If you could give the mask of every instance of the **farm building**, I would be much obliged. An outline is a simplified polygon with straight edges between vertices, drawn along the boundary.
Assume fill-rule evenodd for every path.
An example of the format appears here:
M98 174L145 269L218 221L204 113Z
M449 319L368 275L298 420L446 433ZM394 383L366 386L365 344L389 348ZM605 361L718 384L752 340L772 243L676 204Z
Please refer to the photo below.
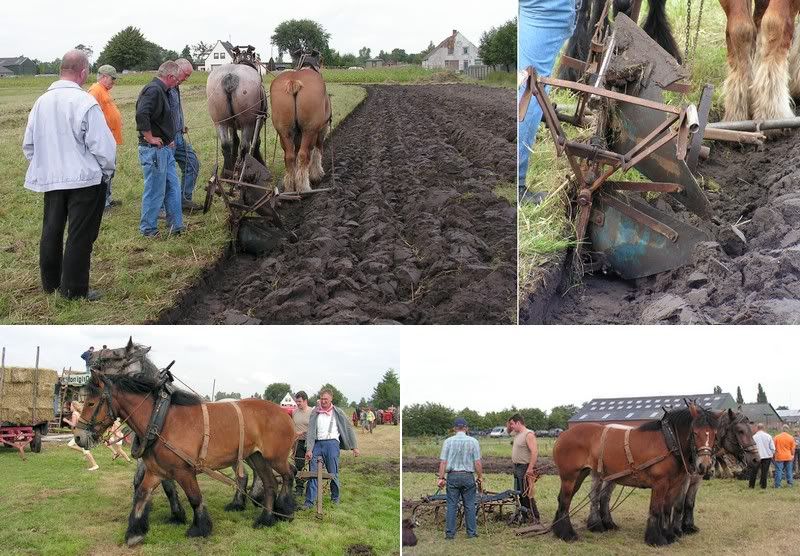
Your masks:
M780 410L776 410L777 413L784 422L785 423L795 426L800 424L800 410L782 410L778 409Z
M372 58L374 59L369 59L365 60L364 65L364 67L368 69L370 68L383 67L385 64L384 60L383 60L379 58Z
M740 407L741 412L745 414L754 425L758 423L763 423L766 429L778 429L783 423L782 419L770 403L752 403L750 404L742 404Z
M287 393L279 404L281 408L287 413L291 415L297 409L297 405L291 392L287 392Z
M684 399L691 399L695 400L706 409L716 411L732 408L736 409L735 399L728 393L720 394L691 394L622 398L602 398L594 399L587 403L574 415L568 420L568 425L587 422L601 424L617 423L635 427L652 420L660 418L663 414L662 406L684 407Z
M22 56L6 58L0 58L0 76L21 75L36 75L38 72L38 67L33 61L26 57Z
M209 72L213 70L216 67L232 62L232 50L233 46L230 42L218 40L212 49L208 53L205 59L198 69L202 71Z
M444 68L456 71L464 71L470 66L483 64L479 58L478 47L456 30L453 30L451 35L444 39L422 62L422 66L428 68Z

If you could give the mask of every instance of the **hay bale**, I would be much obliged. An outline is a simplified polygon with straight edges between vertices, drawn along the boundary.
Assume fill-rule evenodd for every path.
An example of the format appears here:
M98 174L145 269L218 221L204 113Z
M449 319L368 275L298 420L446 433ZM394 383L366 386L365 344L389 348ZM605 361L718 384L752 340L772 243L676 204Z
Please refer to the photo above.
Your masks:
M4 387L0 393L0 422L21 425L30 425L54 419L53 405L54 387L58 379L57 372L51 369L39 369L36 384L34 390L34 379L37 370L32 368L6 367L2 382ZM36 423L33 423L33 410L35 406ZM36 392L36 400L32 399Z

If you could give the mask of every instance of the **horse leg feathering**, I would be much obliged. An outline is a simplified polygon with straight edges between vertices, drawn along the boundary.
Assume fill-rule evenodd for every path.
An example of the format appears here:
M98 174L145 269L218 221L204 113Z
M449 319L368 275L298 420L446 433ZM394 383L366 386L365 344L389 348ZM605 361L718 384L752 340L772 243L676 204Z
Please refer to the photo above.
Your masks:
M781 7L770 3L761 22L756 67L750 91L753 102L753 118L766 120L794 117L789 89L789 70L788 55L793 29L793 21L786 21L787 14L781 13Z

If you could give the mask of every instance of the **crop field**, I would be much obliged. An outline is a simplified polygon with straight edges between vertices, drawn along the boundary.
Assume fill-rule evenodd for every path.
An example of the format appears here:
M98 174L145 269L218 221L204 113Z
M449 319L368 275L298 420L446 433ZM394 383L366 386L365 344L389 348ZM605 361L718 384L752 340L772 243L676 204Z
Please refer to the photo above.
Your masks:
M223 554L319 554L324 545L324 554L366 554L369 546L375 555L399 554L399 464L400 426L378 426L373 434L357 433L362 456L354 458L351 452L343 452L341 460L342 502L337 506L331 505L326 487L323 520L316 519L313 511L298 511L293 522L280 522L272 528L253 529L252 523L258 513L251 503L244 512L225 512L223 508L232 498L232 488L202 475L199 479L213 525L212 535L204 539L189 539L184 535L188 525L168 524L169 506L160 488L153 494L149 533L141 546L132 550L124 547L124 535L132 498L132 479L136 464L112 459L112 452L102 445L92 450L101 469L90 473L82 455L61 443L45 442L41 454L27 453L27 461L22 461L15 450L0 448L0 465L3 475L3 487L0 491L0 513L4 522L0 532L0 545L4 554L167 554L171 555L204 553ZM191 520L191 509L182 491L178 488L181 501Z

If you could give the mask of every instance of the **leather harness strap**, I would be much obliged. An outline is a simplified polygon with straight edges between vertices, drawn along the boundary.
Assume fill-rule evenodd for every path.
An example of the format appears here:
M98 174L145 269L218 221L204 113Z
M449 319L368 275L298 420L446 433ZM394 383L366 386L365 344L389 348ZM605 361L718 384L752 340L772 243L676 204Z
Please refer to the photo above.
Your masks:
M638 473L667 458L675 451L667 439L669 451L663 454L649 460L639 465L635 464L630 444L630 433L632 428L627 426L612 424L605 426L602 432L601 437L600 455L598 460L597 471L604 481L613 481L626 476ZM629 469L624 470L607 476L603 476L603 460L606 441L608 430L613 429L621 429L625 431L623 445ZM667 425L666 429L670 429Z
M625 431L624 442L624 448L629 466L634 467L634 462L633 457L630 446L630 429Z
M201 406L203 417L203 440L198 460L196 467L201 468L205 467L205 459L207 454L210 435L209 426L209 420L207 404L201 402Z
M239 441L237 461L236 472L237 476L241 479L244 475L243 462L244 427L243 417L242 412L237 402L231 402L236 412L239 426Z

